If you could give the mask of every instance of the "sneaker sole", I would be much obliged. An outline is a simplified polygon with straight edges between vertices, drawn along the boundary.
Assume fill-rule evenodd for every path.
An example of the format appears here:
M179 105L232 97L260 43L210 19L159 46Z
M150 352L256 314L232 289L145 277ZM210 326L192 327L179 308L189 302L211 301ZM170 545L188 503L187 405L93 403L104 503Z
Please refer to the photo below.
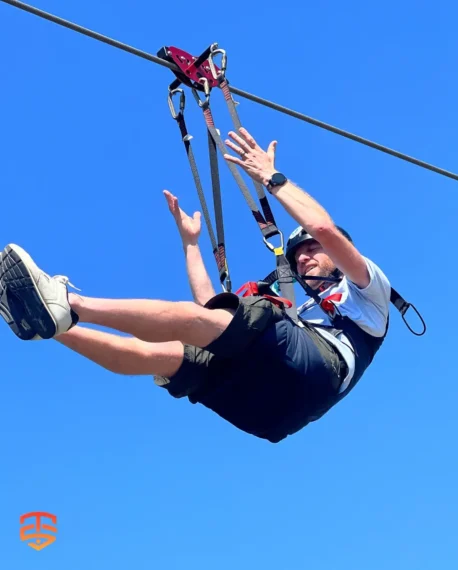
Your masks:
M41 295L36 283L28 267L35 268L39 273L39 269L28 254L19 246L12 244L3 249L0 267L0 289L11 293L12 299L9 313L12 320L5 319L14 333L18 334L12 325L18 328L18 318L12 309L13 304L19 316L22 314L25 321L33 330L34 335L38 334L42 339L49 339L55 336L57 329L57 325Z
M5 290L0 282L0 315L5 321L16 336L22 340L32 340L36 339L36 332L25 319L25 316L19 304L9 292L6 288ZM0 253L0 268L3 260L3 253Z

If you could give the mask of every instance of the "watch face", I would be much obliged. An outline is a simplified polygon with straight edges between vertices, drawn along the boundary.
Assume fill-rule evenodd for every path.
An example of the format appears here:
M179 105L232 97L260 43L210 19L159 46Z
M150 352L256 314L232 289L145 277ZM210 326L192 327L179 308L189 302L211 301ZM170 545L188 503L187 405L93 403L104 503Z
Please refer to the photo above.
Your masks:
M288 180L287 179L283 174L279 173L275 173L272 177L271 180L271 184L274 186L280 185L286 182Z

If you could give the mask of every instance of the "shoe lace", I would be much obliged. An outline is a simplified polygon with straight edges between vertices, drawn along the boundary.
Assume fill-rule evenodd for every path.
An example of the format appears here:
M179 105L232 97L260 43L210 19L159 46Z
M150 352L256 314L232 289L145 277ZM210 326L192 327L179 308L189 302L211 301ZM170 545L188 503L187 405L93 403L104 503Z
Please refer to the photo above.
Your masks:
M78 288L70 282L69 278L66 276L61 275L57 275L53 277L55 280L60 282L66 285L67 287L67 285L78 291L82 291L82 290Z

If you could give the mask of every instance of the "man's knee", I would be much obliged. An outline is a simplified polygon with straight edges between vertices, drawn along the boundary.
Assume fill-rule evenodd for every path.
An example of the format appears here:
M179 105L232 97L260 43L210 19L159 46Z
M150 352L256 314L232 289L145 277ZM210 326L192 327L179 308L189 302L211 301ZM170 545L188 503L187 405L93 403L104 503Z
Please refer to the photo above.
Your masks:
M186 344L194 345L203 348L217 339L223 334L230 324L234 317L236 310L229 307L208 308L189 301L177 302L180 312L180 316L174 324L176 337Z
M195 323L196 321L211 322L217 324L227 325L232 319L236 312L236 308L222 306L213 308L210 303L211 299L204 307L192 301L182 301L178 302L179 307L182 314L189 323Z

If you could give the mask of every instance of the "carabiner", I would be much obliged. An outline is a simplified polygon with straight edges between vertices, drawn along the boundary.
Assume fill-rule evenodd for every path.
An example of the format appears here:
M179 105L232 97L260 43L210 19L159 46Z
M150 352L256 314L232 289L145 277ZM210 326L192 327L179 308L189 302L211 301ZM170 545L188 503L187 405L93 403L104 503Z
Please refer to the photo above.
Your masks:
M211 90L208 79L204 77L200 78L199 82L203 84L204 88L205 98L204 102L200 97L200 96L198 92L195 88L192 88L192 92L196 100L200 107L208 106L210 98L210 94Z
M225 74L227 67L227 54L225 50L220 48L213 49L213 45L208 60L210 68L212 75L215 80L219 80L220 77L225 78ZM217 74L215 66L213 59L216 54L222 54L222 60L219 74ZM215 43L214 46L218 46Z
M185 95L184 90L180 88L177 88L173 90L169 90L168 101L169 107L173 118L176 119L182 115L184 111L185 107ZM173 101L173 96L178 93L180 93L180 109L177 114Z
M275 255L282 255L284 252L284 240L283 233L279 230L278 229L278 233L280 237L280 247L275 247L274 245L267 241L268 240L264 237L263 236L263 240L265 244L268 248L269 250L275 253Z

